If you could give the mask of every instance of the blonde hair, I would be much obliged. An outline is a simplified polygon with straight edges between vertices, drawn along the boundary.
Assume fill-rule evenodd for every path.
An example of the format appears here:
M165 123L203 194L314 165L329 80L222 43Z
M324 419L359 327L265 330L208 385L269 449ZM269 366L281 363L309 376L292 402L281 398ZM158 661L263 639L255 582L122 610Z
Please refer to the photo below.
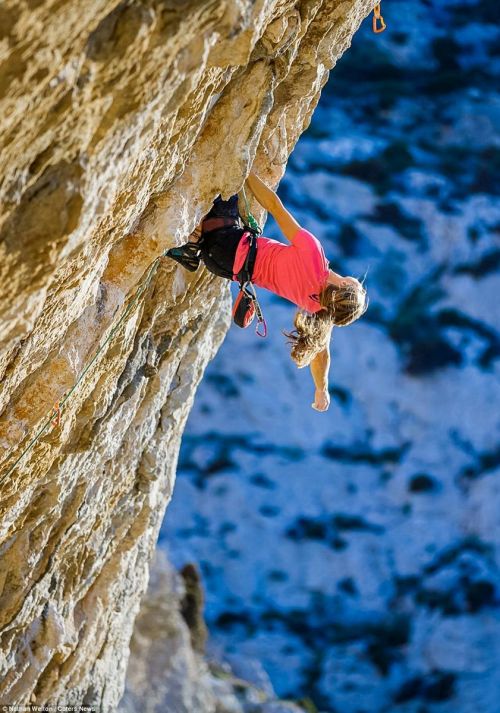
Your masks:
M353 279L340 287L328 284L320 291L319 298L322 309L315 313L308 313L300 310L295 314L294 325L295 329L291 332L284 332L291 347L291 357L298 367L302 368L310 364L313 359L328 344L333 326L347 326L363 315L368 306L368 300L365 288L361 282Z

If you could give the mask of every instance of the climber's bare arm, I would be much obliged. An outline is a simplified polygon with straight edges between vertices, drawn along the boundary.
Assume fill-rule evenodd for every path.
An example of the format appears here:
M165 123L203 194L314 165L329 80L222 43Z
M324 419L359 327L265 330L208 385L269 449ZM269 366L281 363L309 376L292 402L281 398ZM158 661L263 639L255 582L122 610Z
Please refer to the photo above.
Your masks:
M301 227L287 209L285 208L277 194L264 183L255 173L251 172L247 179L248 186L264 209L268 211L273 216L282 232L289 241L293 243L294 236Z
M330 403L330 398L328 388L328 376L330 364L330 357L329 344L325 348L314 357L310 364L310 368L315 386L315 396L312 408L319 411L326 411Z

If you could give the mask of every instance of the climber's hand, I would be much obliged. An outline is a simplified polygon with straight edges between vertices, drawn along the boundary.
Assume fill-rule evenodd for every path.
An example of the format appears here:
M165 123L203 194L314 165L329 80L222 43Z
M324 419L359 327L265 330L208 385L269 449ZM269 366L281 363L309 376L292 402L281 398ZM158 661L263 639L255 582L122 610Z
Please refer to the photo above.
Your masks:
M328 391L316 389L315 394L314 402L311 404L312 408L318 411L324 411L328 410L330 403L330 397Z

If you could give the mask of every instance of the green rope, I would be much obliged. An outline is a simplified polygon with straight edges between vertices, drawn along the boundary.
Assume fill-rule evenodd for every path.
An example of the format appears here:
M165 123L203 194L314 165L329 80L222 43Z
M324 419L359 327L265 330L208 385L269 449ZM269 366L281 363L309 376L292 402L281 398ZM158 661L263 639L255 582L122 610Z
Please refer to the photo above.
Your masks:
M61 409L79 385L105 348L111 341L124 321L128 316L148 287L157 268L161 257L165 255L166 250L162 255L156 258L151 265L144 281L137 291L134 297L121 317L104 342L83 370L74 384L59 402L59 408ZM53 418L52 414L53 408L51 414L6 473L0 480L0 484L9 477L14 471L19 463L34 446L52 422ZM242 189L246 207L247 219L248 226L255 230L259 236L262 232L259 224L251 212L244 185Z
M243 195L245 202L247 217L247 223L252 229L256 231L259 236L262 232L259 224L251 212L244 185L242 188Z
M134 297L129 304L117 323L110 332L106 339L80 374L77 380L71 388L59 402L59 409L66 403L105 348L112 340L120 327L131 312L149 286L159 264L161 257L165 255L166 251L156 258L151 265L143 282L138 289ZM23 458L34 446L51 423L53 419L52 410L51 414L6 473L0 480L0 484L9 477Z

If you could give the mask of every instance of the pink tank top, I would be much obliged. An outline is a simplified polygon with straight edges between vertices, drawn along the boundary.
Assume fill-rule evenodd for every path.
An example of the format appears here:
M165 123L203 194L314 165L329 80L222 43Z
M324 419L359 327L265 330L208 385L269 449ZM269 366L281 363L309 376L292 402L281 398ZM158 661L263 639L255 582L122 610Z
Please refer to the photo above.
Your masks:
M320 311L319 294L327 280L329 272L328 263L321 244L317 238L305 229L299 229L294 236L292 244L287 245L275 240L263 237L258 238L256 258L252 281L255 285L269 290L289 300L299 307L311 313ZM243 236L238 245L233 266L233 281L242 267L248 251L248 238Z

